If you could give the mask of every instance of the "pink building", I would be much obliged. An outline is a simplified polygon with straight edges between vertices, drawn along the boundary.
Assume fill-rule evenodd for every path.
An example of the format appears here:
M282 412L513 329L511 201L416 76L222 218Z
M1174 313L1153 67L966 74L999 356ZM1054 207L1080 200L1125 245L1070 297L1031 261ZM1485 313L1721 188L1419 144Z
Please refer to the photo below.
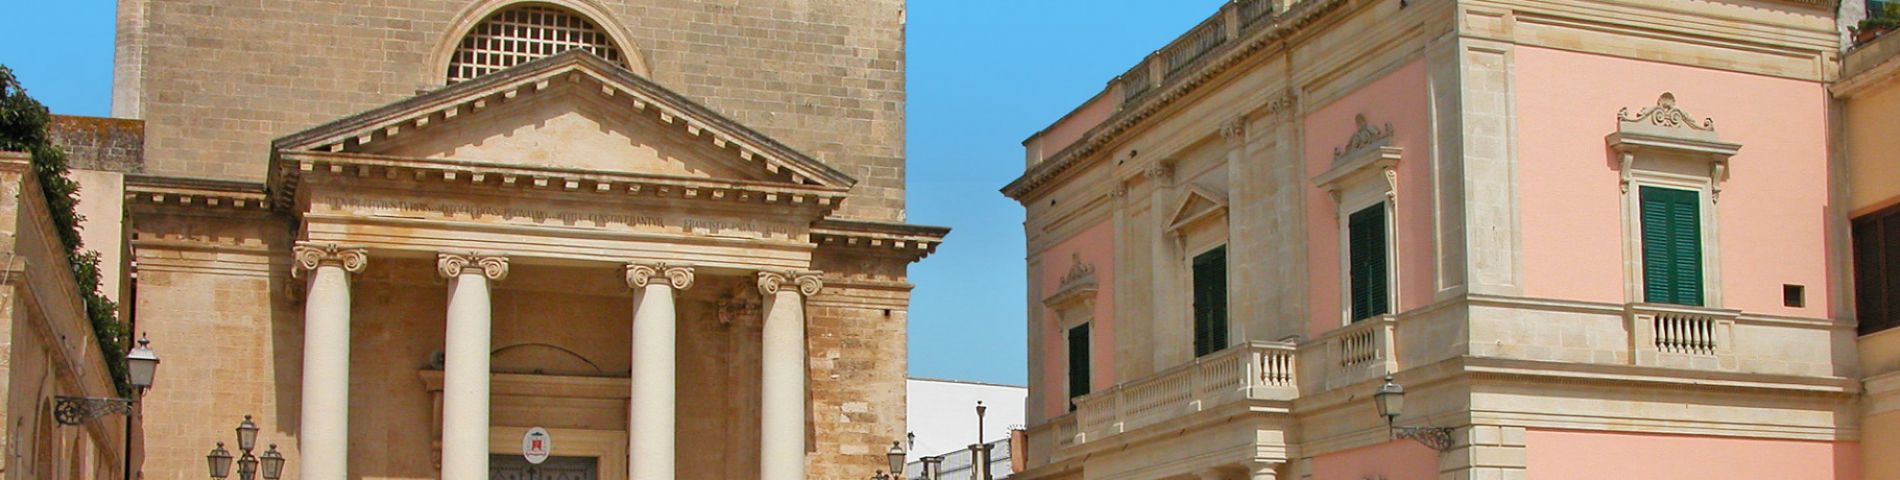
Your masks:
M1024 479L1535 479L1860 478L1862 385L1848 261L1851 244L1830 85L1841 72L1841 36L1833 3L1796 0L1690 1L1236 0L1115 80L1098 96L1026 141L1026 172L1002 191L1026 206L1030 391Z

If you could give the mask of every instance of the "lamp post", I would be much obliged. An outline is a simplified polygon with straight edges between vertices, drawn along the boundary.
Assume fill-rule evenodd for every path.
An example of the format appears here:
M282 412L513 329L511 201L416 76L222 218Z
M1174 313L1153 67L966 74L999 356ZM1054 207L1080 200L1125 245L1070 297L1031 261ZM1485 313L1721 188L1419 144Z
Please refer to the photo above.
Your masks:
M1384 384L1373 394L1374 402L1380 415L1387 421L1390 439L1412 439L1428 447L1441 452L1450 450L1453 445L1452 433L1453 429L1448 427L1407 427L1395 425L1398 417L1402 415L1404 406L1404 392L1403 387L1395 383L1391 375L1386 375Z
M236 429L240 454L235 457L237 466L239 480L256 480L260 473L263 480L280 480L286 461L274 443L269 445L269 449L259 457L252 454L256 445L259 429L247 414ZM206 457L211 479L223 480L229 477L234 456L225 447L224 442L217 442L216 446Z
M906 453L902 446L900 441L893 441L892 445L887 452L887 460L890 473L887 474L885 470L878 470L874 475L870 477L873 480L902 480L903 470L905 465Z
M980 399L976 404L975 409L978 423L977 436L978 442L970 446L972 462L972 480L992 480L992 474L990 470L990 447L984 437L984 422L987 408Z
M944 459L944 456L927 456L920 459L923 480L940 480L941 469L941 465Z
M111 415L131 415L138 398L153 385L156 369L160 363L159 359L149 347L150 341L148 336L140 338L137 345L125 358L128 376L128 382L133 389L132 398L107 398L55 396L55 420L62 425L75 426L91 420Z

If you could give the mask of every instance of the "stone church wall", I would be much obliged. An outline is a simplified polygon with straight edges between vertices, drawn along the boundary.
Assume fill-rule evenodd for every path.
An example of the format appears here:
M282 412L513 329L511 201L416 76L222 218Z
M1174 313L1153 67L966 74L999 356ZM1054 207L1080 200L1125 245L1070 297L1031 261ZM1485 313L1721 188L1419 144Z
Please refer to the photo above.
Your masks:
M505 0L421 0L405 2L304 1L126 0L121 2L113 116L146 120L146 165L152 173L246 181L263 180L271 139L443 86L447 75L435 52L463 35L451 25L494 6L513 3ZM545 3L577 5L612 15L594 20L629 33L631 45L621 45L642 59L650 79L829 164L860 180L840 214L857 219L900 220L904 217L904 0L769 0L734 2L687 0L558 0Z

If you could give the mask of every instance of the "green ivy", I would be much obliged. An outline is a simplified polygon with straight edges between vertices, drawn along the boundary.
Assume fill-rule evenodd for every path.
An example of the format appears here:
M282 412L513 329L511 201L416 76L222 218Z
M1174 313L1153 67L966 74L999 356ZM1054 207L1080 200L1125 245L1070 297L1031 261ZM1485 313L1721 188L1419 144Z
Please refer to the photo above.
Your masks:
M131 395L124 358L130 337L116 316L117 304L100 294L101 269L99 253L84 249L79 230L85 218L77 212L79 185L68 176L68 165L65 153L48 139L47 128L51 117L48 109L25 92L10 68L0 64L0 151L22 151L31 153L33 171L41 186L55 229L66 252L88 316L113 381L121 396Z

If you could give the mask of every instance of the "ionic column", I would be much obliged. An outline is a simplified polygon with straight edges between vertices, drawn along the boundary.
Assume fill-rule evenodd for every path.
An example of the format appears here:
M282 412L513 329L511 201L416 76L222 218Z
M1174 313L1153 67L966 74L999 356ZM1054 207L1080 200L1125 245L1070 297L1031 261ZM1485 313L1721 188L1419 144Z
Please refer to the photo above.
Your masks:
M439 254L438 271L448 282L448 297L444 363L442 479L477 479L489 476L489 447L492 313L489 282L503 280L509 272L506 257L469 254Z
M1248 480L1276 480L1278 477L1278 464L1270 463L1256 463L1249 466Z
M299 441L301 454L299 478L313 480L346 480L348 467L348 411L351 300L349 275L363 270L367 263L366 250L305 242L293 247L293 277L308 280L304 320L304 361Z
M817 294L822 286L818 272L759 272L759 286L764 299L765 320L762 333L761 480L805 480L805 392L806 360L804 298Z
M675 291L690 288L694 279L693 267L683 265L633 263L626 266L625 274L627 283L634 291L635 304L632 331L632 359L629 478L633 480L671 480L675 479L676 439L676 330Z

